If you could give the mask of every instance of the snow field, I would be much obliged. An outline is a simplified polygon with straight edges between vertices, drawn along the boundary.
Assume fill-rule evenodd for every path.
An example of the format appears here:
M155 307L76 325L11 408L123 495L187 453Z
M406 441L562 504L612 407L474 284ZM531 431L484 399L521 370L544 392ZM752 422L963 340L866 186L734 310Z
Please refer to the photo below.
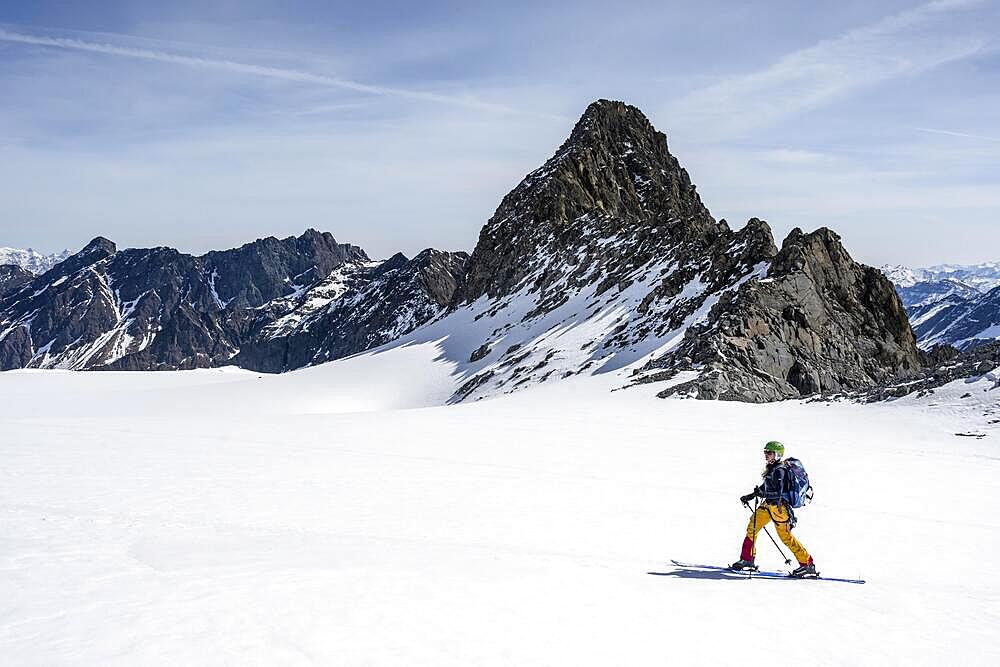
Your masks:
M983 414L997 404L991 382L944 388L930 399L875 405L785 403L765 406L655 399L655 386L609 392L611 374L562 382L489 401L435 408L450 395L446 365L435 361L432 346L414 345L279 376L227 371L172 373L0 373L0 653L4 664L372 664L724 664L798 656L812 664L997 664L1000 573L978 567L998 551L996 426ZM816 502L801 511L797 533L827 575L867 578L865 586L818 581L752 580L678 570L668 560L724 564L736 559L748 515L737 499L759 479L761 443L775 437L806 464L816 488ZM782 565L763 534L757 544L762 567ZM970 430L984 438L954 436Z

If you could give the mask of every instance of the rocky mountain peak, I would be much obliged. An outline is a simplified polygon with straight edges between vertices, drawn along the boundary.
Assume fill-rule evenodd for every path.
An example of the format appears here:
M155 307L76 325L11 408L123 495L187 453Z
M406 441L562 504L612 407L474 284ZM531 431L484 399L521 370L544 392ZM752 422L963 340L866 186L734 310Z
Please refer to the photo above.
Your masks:
M406 266L410 261L402 252L398 252L386 260L374 270L374 275L377 277L387 272L397 270Z
M105 237L99 236L92 239L77 255L91 255L95 253L101 253L109 256L117 252L117 247L115 243Z
M579 144L585 144L593 146L603 146L612 151L637 145L653 145L663 135L655 129L647 117L637 108L620 101L601 99L590 104L576 124L563 147Z
M49 269L43 276L48 278L60 276L69 276L84 267L114 256L117 252L117 247L115 243L105 237L97 236L78 252L69 256L65 260Z
M654 128L640 110L621 102L600 100L590 105L555 155L528 176L504 198L493 217L485 224L470 260L467 279L458 294L459 301L470 302L486 294L493 299L525 288L529 281L536 281L539 292L570 274L575 282L586 276L593 281L606 268L613 274L643 265L655 253L667 253L686 243L703 248L714 244L730 230L725 223L717 223L703 205L687 173L668 149L665 135ZM617 244L614 260L608 251Z
M843 270L854 263L841 242L841 237L828 228L822 227L806 235L800 228L794 228L783 241L782 246L772 262L771 273L781 275L804 271L814 280L825 282L836 282L843 279Z

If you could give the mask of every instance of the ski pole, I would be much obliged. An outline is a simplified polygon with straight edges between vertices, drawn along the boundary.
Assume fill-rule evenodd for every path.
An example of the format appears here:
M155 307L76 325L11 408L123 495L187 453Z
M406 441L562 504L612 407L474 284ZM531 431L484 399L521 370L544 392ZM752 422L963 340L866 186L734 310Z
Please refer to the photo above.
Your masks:
M763 529L770 539L775 546L778 550L786 565L791 565L791 559L787 558L784 553L775 540L771 535L766 526Z
M755 564L757 528L757 509L759 506L759 497L755 497L755 504L752 511L753 521L753 536L751 554L751 562ZM750 571L748 575L748 579L752 578L752 574L753 566L751 566Z

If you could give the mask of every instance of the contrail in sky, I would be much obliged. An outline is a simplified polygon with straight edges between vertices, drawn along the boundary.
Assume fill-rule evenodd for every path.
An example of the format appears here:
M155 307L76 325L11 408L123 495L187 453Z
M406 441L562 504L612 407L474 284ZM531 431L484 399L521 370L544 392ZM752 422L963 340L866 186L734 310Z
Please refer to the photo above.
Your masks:
M1000 142L1000 138L953 131L929 128L917 127L912 128L921 132L945 135L966 138L984 140L994 142Z
M456 106L494 113L555 117L522 111L514 108L466 98L427 92L373 85L336 77L299 70L257 65L228 60L196 57L162 51L122 46L81 40L73 38L41 36L12 31L0 26L0 41L43 46L117 56L136 59L176 64L197 68L218 70L341 89L381 96L392 96L426 102Z

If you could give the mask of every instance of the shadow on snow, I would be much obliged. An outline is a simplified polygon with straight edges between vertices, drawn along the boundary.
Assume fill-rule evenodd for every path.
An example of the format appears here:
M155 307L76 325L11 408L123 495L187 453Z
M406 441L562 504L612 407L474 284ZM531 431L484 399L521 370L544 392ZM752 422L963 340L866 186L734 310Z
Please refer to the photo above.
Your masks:
M678 568L669 572L662 572L650 571L646 573L649 575L667 577L673 577L685 579L718 580L741 581L751 579L766 579L778 581L789 581L794 579L783 577L762 577L764 576L751 577L744 573L716 570L689 569L685 568Z

